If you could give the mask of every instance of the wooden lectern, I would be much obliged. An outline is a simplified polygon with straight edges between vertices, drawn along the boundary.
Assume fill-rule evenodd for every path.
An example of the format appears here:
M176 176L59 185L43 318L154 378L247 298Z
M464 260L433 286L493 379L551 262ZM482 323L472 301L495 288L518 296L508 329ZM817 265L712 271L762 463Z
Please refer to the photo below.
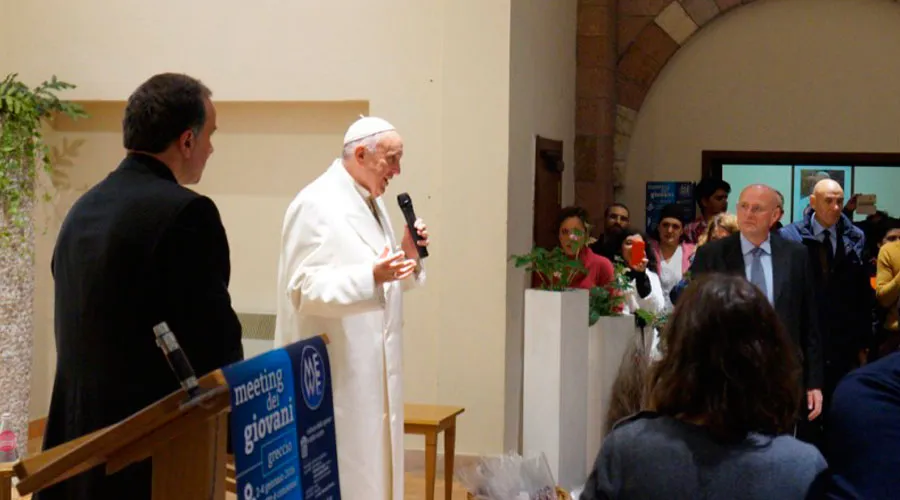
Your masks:
M112 474L129 465L149 457L153 462L152 485L153 500L196 499L225 499L226 446L228 433L227 414L230 409L230 396L227 382L221 370L215 370L197 381L203 392L188 403L185 390L178 391L120 422L16 463L13 468L20 481L17 486L19 493L23 495L38 491L99 465L105 464L107 474Z

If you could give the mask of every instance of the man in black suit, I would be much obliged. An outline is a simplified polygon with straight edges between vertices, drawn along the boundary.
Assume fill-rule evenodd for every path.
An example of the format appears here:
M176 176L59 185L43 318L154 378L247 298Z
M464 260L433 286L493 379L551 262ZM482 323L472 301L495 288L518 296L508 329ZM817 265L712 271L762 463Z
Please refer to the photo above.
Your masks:
M778 232L783 238L802 244L807 250L812 267L820 329L823 342L822 346L824 365L824 417L819 423L826 427L831 397L839 381L848 373L859 366L872 339L872 313L874 295L864 254L866 245L864 233L842 211L844 204L844 193L840 184L832 179L823 179L816 184L809 199L812 210L801 219L785 227ZM827 459L831 458L825 447L820 446ZM817 444L824 445L822 430Z
M810 423L821 414L824 373L822 343L817 321L812 270L806 248L801 244L786 240L770 230L780 216L777 192L768 185L750 185L742 191L737 208L737 215L740 233L708 243L699 248L691 268L692 274L699 275L705 272L722 272L740 274L759 287L769 299L799 350L804 369L804 383L807 396L807 419ZM811 426L801 418L798 427L798 437L804 438Z
M50 266L55 280L55 328L57 367L43 449L51 448L117 422L179 389L179 384L155 342L153 325L167 321L198 376L242 359L241 326L231 306L229 291L230 261L227 237L214 202L183 186L198 183L212 150L211 135L216 128L216 115L207 86L185 75L159 74L142 84L128 99L123 122L126 157L117 168L76 202L63 221ZM146 460L107 477L101 466L47 489L35 497L40 500L150 499L151 495L151 464Z

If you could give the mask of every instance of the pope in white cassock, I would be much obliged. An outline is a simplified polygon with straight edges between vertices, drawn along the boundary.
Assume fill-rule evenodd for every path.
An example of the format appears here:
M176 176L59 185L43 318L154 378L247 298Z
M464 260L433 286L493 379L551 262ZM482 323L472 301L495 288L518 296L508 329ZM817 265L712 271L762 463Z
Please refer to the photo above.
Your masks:
M402 292L425 281L425 271L408 228L399 247L381 196L392 178L399 173L404 143L392 125L381 119L367 116L354 123L346 133L342 155L319 177L299 192L287 210L282 229L282 251L279 262L278 301L275 340L276 347L324 333L330 336L329 354L331 361L341 497L346 500L403 500L404 474L402 368ZM428 244L428 233L420 219L415 224L423 246Z

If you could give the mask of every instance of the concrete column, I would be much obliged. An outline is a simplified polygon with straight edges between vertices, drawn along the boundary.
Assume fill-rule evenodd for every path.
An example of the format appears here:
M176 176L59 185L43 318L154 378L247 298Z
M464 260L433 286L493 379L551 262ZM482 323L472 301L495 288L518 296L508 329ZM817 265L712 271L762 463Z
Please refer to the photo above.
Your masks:
M34 262L34 240L33 223L28 223L24 229L24 233L17 234L10 242L0 245L0 308L0 413L11 412L18 441L18 450L21 458L27 450L33 338ZM19 209L30 214L35 203L32 198L23 198ZM0 228L15 232L21 231L4 219L0 219Z

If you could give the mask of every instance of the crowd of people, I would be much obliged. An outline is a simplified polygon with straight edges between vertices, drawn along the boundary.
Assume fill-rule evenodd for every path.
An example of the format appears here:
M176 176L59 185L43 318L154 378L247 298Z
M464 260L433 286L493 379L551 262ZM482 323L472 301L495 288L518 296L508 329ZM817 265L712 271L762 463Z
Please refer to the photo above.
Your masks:
M636 343L625 357L613 390L606 438L582 498L894 498L900 496L900 458L900 364L898 322L900 295L900 222L882 211L854 223L855 195L847 201L839 182L825 178L814 185L801 219L784 225L784 195L764 183L743 188L734 215L727 213L730 186L722 180L707 179L697 184L698 219L686 222L681 207L665 206L651 239L632 226L627 206L613 204L605 211L603 232L593 244L567 245L587 268L621 269L631 280L630 303L651 312L671 313L657 345L660 352L644 353L643 343ZM589 228L587 213L576 207L564 209L560 224L575 217L584 228ZM610 279L607 271L572 285L588 288L607 285ZM645 257L638 261L630 251L634 240L647 241Z
M628 283L622 313L672 313L648 354L639 347L625 359L613 388L609 422L619 422L608 432L582 498L769 498L896 498L900 494L900 326L900 223L883 212L854 223L855 198L845 201L840 184L826 178L816 183L803 218L782 227L784 197L768 185L752 185L741 191L735 217L726 213L731 187L720 180L703 180L696 189L700 217L689 222L677 208L664 207L656 232L649 236L631 225L628 207L614 203L604 213L604 229L595 243L584 238L592 231L589 214L576 206L563 210L558 225L561 249L586 267L569 285L584 288L604 287L617 277ZM106 178L88 190L66 214L52 256L57 367L43 448L56 447L118 422L179 388L152 335L154 325L168 323L198 376L243 359L242 332L228 289L231 267L228 239L215 202L187 187L200 182L213 147L217 116L208 86L187 75L164 73L149 78L129 96L123 119L124 159ZM321 175L297 194L285 213L278 271L276 346L323 333L329 334L341 493L344 497L401 500L404 495L402 294L426 283L421 249L429 244L429 230L420 218L395 233L382 198L391 180L399 175L404 141L393 125L380 118L363 117L348 128L339 155ZM150 499L153 465L145 460L112 474L96 466L36 494L35 500Z

